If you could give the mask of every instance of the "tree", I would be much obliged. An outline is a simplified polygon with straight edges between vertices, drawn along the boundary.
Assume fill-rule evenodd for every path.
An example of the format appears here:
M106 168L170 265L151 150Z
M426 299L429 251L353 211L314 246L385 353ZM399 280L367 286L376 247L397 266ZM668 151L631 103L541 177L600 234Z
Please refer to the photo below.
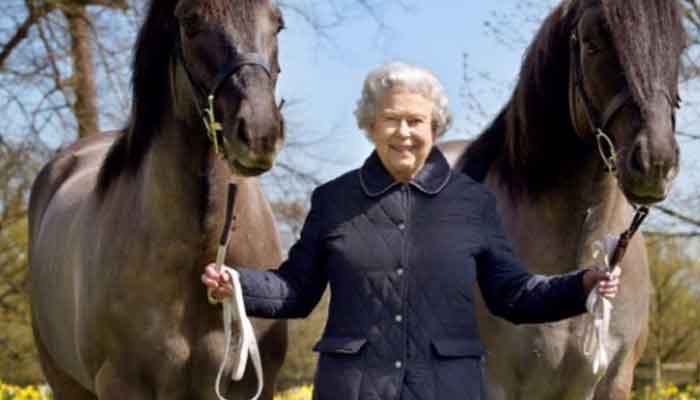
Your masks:
M0 142L0 357L0 380L9 380L20 383L34 382L41 376L36 361L36 354L30 328L28 302L26 288L27 248L27 224L26 199L37 164L30 156L24 145Z
M4 22L13 21L0 37L0 43L4 43L0 52L0 84L8 99L7 109L9 120L14 120L11 115L19 109L26 117L35 116L32 123L18 129L27 133L31 132L38 135L59 128L55 123L60 123L60 129L67 131L77 131L80 137L99 131L94 45L97 32L93 20L93 12L88 10L88 6L124 11L127 7L126 0L22 0L9 0L4 9L6 14L0 16ZM27 93L26 88L30 85L36 88Z
M700 291L696 284L700 278L700 263L689 254L689 246L680 239L670 239L662 237L652 237L647 240L652 282L654 287L651 300L651 307L649 341L643 359L658 366L662 363L686 361L697 362L700 351L700 313L697 309L697 305L700 300Z

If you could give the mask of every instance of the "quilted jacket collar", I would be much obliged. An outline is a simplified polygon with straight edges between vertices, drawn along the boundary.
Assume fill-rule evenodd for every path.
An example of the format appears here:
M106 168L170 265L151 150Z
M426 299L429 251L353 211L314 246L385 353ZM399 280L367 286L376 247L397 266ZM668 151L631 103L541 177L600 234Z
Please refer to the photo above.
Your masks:
M451 175L451 170L447 161L443 154L437 148L433 148L426 161L423 167L416 177L409 182L410 185L427 194L433 195L438 193L445 187L449 180ZM396 181L386 169L375 150L367 159L360 170L360 179L362 187L366 195L373 197L379 196L395 186L400 185L400 182Z

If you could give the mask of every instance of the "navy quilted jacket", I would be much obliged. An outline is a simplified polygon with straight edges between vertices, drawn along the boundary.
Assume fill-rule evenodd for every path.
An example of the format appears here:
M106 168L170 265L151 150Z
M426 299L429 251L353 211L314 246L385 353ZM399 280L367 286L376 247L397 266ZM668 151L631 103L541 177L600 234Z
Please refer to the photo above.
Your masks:
M363 166L317 188L312 195L311 208L298 242L291 248L288 259L278 270L264 271L240 269L246 308L252 316L272 318L298 318L307 316L318 302L328 283L331 291L328 319L323 336L313 350L320 352L315 382L314 400L444 400L485 399L482 360L484 349L479 337L475 312L473 286L477 281L491 313L514 323L534 323L560 320L584 312L585 295L582 283L583 271L548 277L530 274L520 265L503 233L493 197L486 188L462 174L452 173L442 153L435 148L417 177L407 185L395 182L374 152Z

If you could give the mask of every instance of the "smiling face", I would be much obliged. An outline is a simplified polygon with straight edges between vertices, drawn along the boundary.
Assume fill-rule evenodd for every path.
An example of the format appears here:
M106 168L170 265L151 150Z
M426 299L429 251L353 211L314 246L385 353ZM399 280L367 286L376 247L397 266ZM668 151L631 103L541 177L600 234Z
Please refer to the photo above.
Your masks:
M394 88L385 93L377 111L375 121L370 130L369 135L375 146L376 151L384 166L397 181L407 182L417 175L422 168L433 146L435 138L432 119L433 109L433 102L422 95L400 88Z

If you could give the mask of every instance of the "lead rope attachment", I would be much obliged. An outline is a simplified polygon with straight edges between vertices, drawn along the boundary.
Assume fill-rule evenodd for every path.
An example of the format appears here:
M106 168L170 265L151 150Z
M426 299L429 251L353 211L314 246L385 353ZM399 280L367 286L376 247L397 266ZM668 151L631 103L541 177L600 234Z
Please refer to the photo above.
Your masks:
M223 130L223 127L221 123L217 121L214 109L214 104L215 98L214 94L210 94L207 99L208 105L204 110L204 114L202 117L207 133L207 135L210 139L213 145L215 154L218 155L220 154L218 139L218 132ZM235 192L234 195L235 198Z

